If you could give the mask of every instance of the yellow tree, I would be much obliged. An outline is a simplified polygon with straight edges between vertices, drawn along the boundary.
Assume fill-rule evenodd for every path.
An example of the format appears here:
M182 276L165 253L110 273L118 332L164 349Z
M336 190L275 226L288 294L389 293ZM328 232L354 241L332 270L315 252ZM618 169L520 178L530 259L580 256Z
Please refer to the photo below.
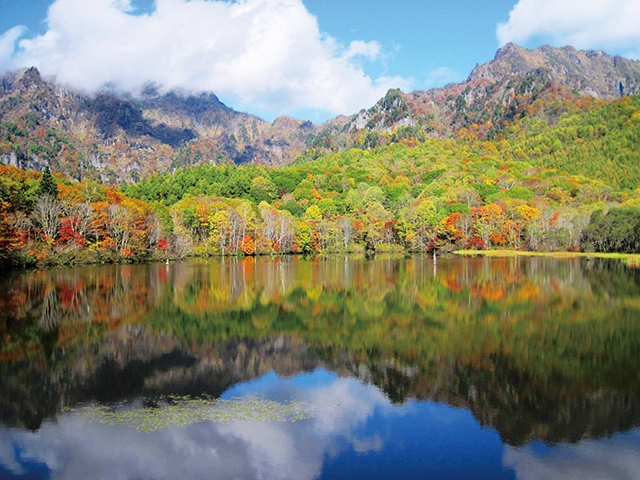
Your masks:
M522 244L525 240L525 232L527 232L529 226L541 216L541 212L537 209L528 205L524 204L515 207L512 211L512 218L506 220L503 228L503 232L510 244L517 249L521 248Z
M232 224L230 220L230 215L228 210L224 209L219 209L209 218L210 232L210 241L216 244L220 252L223 256L227 253L227 249L230 242L230 236Z
M384 227L386 222L392 220L393 217L391 213L387 211L381 203L377 201L373 201L368 206L364 216L366 235L366 240L369 248L376 250L383 240Z

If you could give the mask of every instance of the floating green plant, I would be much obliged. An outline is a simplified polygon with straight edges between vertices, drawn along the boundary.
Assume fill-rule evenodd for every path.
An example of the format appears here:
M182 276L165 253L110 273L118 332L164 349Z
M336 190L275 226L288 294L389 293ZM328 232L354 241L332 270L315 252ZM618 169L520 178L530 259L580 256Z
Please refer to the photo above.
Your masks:
M314 415L314 410L309 403L300 401L279 402L255 396L226 400L207 398L194 398L179 396L161 397L151 406L137 408L127 403L105 405L95 404L67 410L85 417L96 423L111 425L124 425L140 431L153 431L176 426L204 422L228 423L237 422L254 422L277 421L293 422L310 418Z

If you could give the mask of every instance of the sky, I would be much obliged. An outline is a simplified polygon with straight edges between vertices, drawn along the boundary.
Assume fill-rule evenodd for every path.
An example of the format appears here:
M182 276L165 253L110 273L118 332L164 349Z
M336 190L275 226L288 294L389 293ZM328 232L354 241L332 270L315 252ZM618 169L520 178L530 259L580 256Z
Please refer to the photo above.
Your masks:
M510 41L531 49L546 44L557 46L571 45L581 49L600 49L612 54L640 60L640 0L452 0L448 2L423 0L133 0L0 0L0 73L36 65L43 76L90 93L105 88L135 93L151 83L163 90L179 90L186 93L213 92L227 105L271 121L282 114L319 123L341 114L351 114L373 105L390 88L400 88L404 91L423 90L465 80L475 65L490 61L499 47Z

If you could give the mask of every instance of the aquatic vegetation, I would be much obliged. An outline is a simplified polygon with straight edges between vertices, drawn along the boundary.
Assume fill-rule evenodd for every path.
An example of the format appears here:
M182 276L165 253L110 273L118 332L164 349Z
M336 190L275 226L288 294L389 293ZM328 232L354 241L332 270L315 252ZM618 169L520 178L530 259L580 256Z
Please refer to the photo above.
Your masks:
M93 422L109 425L125 425L140 431L153 431L183 425L205 422L225 423L244 422L266 422L270 421L291 422L308 419L314 415L315 409L307 402L291 400L283 403L254 396L226 400L207 397L201 398L193 398L186 396L165 396L142 407L128 402L107 405L101 404L93 404L74 409L66 409L65 411L81 415Z

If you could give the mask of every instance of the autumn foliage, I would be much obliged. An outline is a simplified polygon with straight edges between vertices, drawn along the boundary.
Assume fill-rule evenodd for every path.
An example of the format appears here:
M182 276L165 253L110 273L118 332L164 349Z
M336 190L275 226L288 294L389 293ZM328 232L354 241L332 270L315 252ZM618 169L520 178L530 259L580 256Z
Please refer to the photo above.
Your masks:
M410 139L406 131L392 133L384 142L363 135L360 147L315 158L307 155L290 166L271 167L263 165L203 165L176 169L173 173L157 173L132 185L110 186L87 180L79 182L55 172L47 177L47 188L43 187L42 173L0 165L0 258L6 262L33 265L118 262L217 255L343 254L420 253L448 252L457 249L577 250L638 251L636 213L640 206L636 152L623 150L623 145L637 145L638 100L634 98L608 104L564 105L570 114L551 127L539 117L526 117L505 127L500 136L489 140L493 126L484 122L473 123L454 140ZM611 154L615 164L602 160L601 147ZM541 106L531 114L542 115L547 107Z

